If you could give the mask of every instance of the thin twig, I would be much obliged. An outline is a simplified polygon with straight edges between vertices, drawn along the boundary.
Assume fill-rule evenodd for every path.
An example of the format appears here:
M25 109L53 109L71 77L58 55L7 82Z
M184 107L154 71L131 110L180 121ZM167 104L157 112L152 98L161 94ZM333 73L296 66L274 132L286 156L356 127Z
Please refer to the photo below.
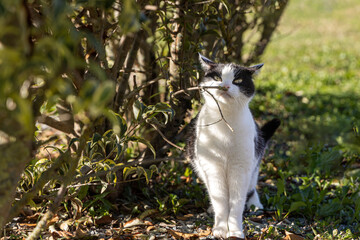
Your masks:
M165 79L161 76L160 76L156 78L147 82L139 87L137 87L132 91L125 96L124 99L129 99L136 95L141 90L161 80L163 80Z
M151 123L149 123L160 135L163 139L165 141L172 146L182 151L185 151L184 148L180 147L173 143L169 140L166 137L155 124Z
M31 233L26 239L27 240L35 240L39 238L41 232L46 226L48 221L52 219L56 212L58 207L59 207L64 196L67 190L66 185L67 184L62 184L62 185L59 191L58 192L57 196L47 212L44 214Z
M83 151L86 145L86 139L88 139L91 133L91 129L89 127L85 126L82 131L81 137L80 138L80 142L77 154L73 159L70 155L71 160L69 169L65 176L64 176L62 184L58 192L56 197L45 214L42 217L32 232L28 235L27 240L33 240L38 239L42 230L46 228L48 222L56 213L67 191L67 187L71 182L75 175L77 167Z
M180 90L173 93L172 96L174 96L184 93L186 93L186 91L193 91L198 90L205 91L205 89L212 88L218 89L220 90L227 91L227 88L226 88L219 86L198 86L196 87L192 87L185 89Z
M46 125L62 132L72 134L76 136L76 134L74 130L73 122L69 121L59 121L49 116L45 115L42 115L36 118L38 122Z
M71 157L69 152L65 152L58 157L52 165L52 166L43 172L38 180L34 185L31 190L24 194L22 198L14 204L14 205L11 209L9 216L9 219L11 219L19 214L19 213L23 206L24 206L42 189L45 184L53 178L54 178L55 171L65 162L69 162L69 158Z
M203 90L208 93L214 100L217 105L217 106L219 110L219 112L221 116L221 118L232 132L234 132L233 128L230 126L226 119L225 119L219 104L217 100L215 98L212 93L211 93L206 89Z

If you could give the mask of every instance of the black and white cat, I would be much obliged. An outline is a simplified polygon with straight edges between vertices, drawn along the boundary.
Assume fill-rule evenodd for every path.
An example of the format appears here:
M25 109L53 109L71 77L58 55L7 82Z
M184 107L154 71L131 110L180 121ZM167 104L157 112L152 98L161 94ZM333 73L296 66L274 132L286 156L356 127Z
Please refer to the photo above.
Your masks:
M188 147L193 166L199 176L206 185L215 215L215 221L212 232L215 237L222 238L232 237L245 238L242 223L244 208L253 205L258 209L263 209L256 188L260 162L263 156L267 142L274 133L281 123L278 119L271 120L261 128L256 124L251 113L248 105L255 93L255 89L252 77L259 71L263 64L256 65L251 67L244 67L234 64L226 64L216 63L200 55L200 61L205 74L200 86L206 89L202 94L205 102L197 117L193 139L189 141ZM205 88L208 86L221 88Z

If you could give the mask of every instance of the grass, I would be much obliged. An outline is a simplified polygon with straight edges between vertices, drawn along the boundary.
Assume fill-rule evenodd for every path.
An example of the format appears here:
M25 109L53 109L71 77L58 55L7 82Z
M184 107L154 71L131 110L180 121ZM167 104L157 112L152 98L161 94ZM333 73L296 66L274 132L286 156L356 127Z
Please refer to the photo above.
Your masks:
M284 212L296 222L296 219L305 219L307 224L301 221L299 227L307 226L311 228L305 237L323 239L352 239L360 236L359 184L360 142L359 128L360 124L360 57L360 43L355 39L360 39L360 26L355 19L360 13L360 8L355 1L291 1L281 21L278 32L274 37L263 58L265 69L257 79L258 94L251 105L257 118L270 118L274 115L281 118L283 123L273 142L273 151L265 160L262 171L266 178L273 179L278 191L274 194L267 188L263 188L263 201L267 202L267 206L276 208L277 217L281 220Z

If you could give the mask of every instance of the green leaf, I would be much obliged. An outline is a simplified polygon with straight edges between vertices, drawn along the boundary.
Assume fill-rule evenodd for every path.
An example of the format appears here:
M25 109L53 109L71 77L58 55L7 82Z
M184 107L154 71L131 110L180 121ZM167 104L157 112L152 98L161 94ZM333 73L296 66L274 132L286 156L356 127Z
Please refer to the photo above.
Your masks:
M94 133L92 140L91 148L93 148L97 143L99 141L103 138L102 137L99 133L95 132L97 133Z
M77 195L80 200L84 199L88 193L89 185L83 185L85 186L81 186L79 191Z
M99 106L104 106L112 99L113 99L115 92L115 87L112 81L106 81L101 83L100 84L95 91L95 92L92 99L93 103Z
M116 143L117 151L117 153L114 160L115 161L119 159L121 154L122 154L122 150L123 150L122 146L118 143Z
M137 167L125 167L123 170L123 178L126 180L128 176L136 172L137 171Z
M146 109L146 105L141 101L138 99L137 98L133 105L133 112L136 120L140 120L142 117L142 115Z
M156 153L154 148L151 144L150 142L145 139L138 136L130 136L128 140L130 141L143 143L144 144L150 149L153 154L154 158L156 158Z
M54 146L47 146L45 147L44 148L44 149L48 149L48 148L56 150L61 154L66 153L64 152L59 148Z
M306 203L305 203L301 201L296 201L298 202L292 202L290 208L284 218L285 218L292 212L296 211L301 207L305 207L307 206Z
M111 110L109 110L107 114L107 116L112 123L113 125L113 130L116 135L121 139L123 138L127 130L127 124L125 119L120 115Z
M132 0L125 0L123 1L122 2L122 11L119 17L118 18L118 23L121 28L123 33L126 34L130 32L135 32L139 30L140 30L141 26L140 19L140 12L138 8L138 4L136 4L136 2Z
M103 138L104 137L110 138L112 136L113 132L113 130L111 129L109 130L108 130L103 134Z
M69 146L68 147L70 148L72 144L78 141L80 141L80 139L78 138L72 138L69 143Z
M163 113L166 119L165 124L168 122L168 114L170 117L170 121L172 120L175 114L175 112L171 107L169 104L160 102L162 103L157 103L154 108L155 108L155 111L153 112L159 113Z

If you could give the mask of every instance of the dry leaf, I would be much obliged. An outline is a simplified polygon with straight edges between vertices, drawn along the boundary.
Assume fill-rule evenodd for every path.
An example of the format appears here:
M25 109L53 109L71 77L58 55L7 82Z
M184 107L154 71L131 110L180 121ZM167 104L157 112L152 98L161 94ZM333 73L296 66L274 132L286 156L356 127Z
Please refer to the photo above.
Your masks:
M193 214L186 214L188 215L180 216L176 216L176 218L180 220L185 221L190 218L194 216Z
M75 237L78 238L83 238L87 236L88 234L88 233L80 228L77 228L75 233Z
M96 220L95 221L96 225L101 225L110 224L113 220L114 219L110 216L108 215L104 215L106 216L103 216L100 218Z
M67 221L65 221L61 223L59 227L61 230L65 231L69 231L69 222Z
M146 232L150 232L150 231L155 229L155 227L153 226L149 226L148 228L147 226Z
M149 209L145 211L139 216L139 219L143 220L144 219L147 217L155 214L159 212L158 211L157 209Z
M58 222L59 220L59 218L56 214L52 219L48 221L47 225L49 226L54 224Z
M29 223L20 223L18 224L22 227L34 227L38 224L34 223L35 224Z
M37 222L38 218L39 220L40 214L41 213L35 213L35 214L30 216L26 216L25 221L28 222Z
M168 228L168 232L176 239L197 239L201 237L205 237L210 235L211 233L211 231L209 229L202 231L199 233L184 233L176 231L169 229Z
M137 218L130 220L123 225L123 228L130 228L136 226L149 226L154 225L150 222L148 221L142 221L141 219Z
M304 240L304 238L300 236L290 232L286 231L285 230L286 237L282 240Z

